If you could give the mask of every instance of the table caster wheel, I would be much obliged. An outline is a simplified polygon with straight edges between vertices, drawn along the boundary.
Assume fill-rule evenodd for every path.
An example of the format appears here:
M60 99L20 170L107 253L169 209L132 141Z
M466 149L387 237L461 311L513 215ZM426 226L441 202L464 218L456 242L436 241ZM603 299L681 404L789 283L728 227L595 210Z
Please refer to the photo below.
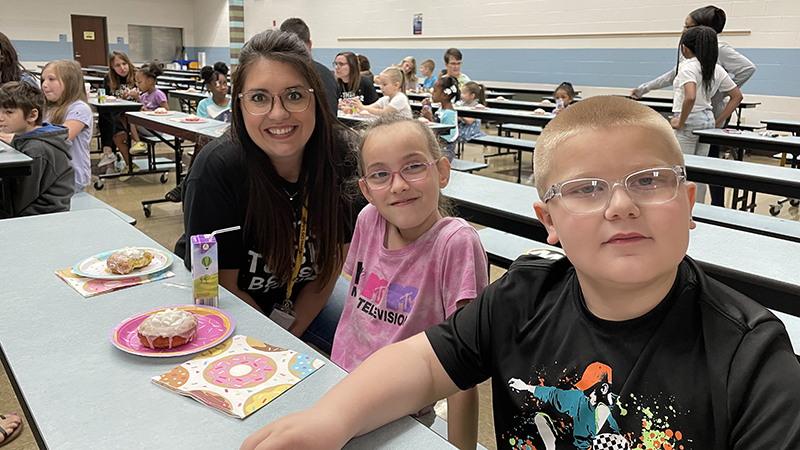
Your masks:
M163 184L167 183L167 182L169 178L169 174L165 172L166 173L162 173L160 179L161 183Z
M152 214L151 209L149 205L145 205L147 206L143 206L144 214L146 218L149 218L151 215Z
M792 199L790 200L790 204L792 207L796 207L800 206L800 199Z
M779 204L775 205L770 205L769 212L772 216L776 216L780 213L781 209L781 205Z
M104 181L101 179L97 179L99 180L94 181L93 185L96 190L102 190L104 187Z

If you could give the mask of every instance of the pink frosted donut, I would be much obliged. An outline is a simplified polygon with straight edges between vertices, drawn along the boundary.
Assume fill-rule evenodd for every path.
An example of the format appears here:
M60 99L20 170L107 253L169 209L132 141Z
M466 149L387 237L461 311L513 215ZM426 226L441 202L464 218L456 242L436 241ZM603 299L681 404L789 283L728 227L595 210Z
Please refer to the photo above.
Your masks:
M241 389L251 387L267 381L276 370L276 363L270 358L263 355L245 353L217 360L203 372L203 376L206 381L215 385L235 389Z

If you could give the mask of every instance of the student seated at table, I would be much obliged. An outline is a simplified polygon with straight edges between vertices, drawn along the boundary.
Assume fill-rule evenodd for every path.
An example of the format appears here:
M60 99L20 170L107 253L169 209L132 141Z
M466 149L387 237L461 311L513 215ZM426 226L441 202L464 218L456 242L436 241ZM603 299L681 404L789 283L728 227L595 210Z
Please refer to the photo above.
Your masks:
M459 135L458 126L458 116L453 104L460 95L458 85L458 81L453 76L445 76L439 78L434 84L434 89L431 99L425 99L422 101L423 107L420 113L420 117L443 124L453 125L453 129L448 134L440 135L440 139L444 142L446 149L445 156L451 163L455 156L455 151L456 141ZM432 112L431 101L442 104L435 114Z
M554 98L556 103L556 107L553 111L554 114L558 114L573 103L576 95L573 85L569 82L563 82L554 90Z
M424 90L429 91L433 89L433 83L439 78L434 72L435 66L435 62L431 59L425 59L420 65L420 71L425 78L424 79L421 86Z
M42 72L42 89L47 101L46 106L45 121L55 125L63 125L69 129L69 140L73 143L70 152L75 175L75 189L78 193L91 183L91 166L90 145L92 137L94 123L92 111L89 105L80 65L77 61L60 60L47 63Z
M22 81L27 82L39 88L39 83L35 76L26 70L19 61L17 52L10 40L5 34L0 33L0 85L12 81Z
M463 88L463 85L471 80L467 75L461 72L463 55L457 48L449 48L444 55L444 60L446 65L447 75L451 76L457 79L459 83L459 88Z
M411 56L407 56L409 57L404 58L399 65L403 72L404 78L404 88L406 92L413 91L417 90L419 84L417 76L417 64L415 58Z
M12 211L0 211L0 218L25 216L66 211L70 210L70 201L75 191L75 178L70 153L69 129L65 127L43 123L43 113L45 105L45 96L40 89L26 82L9 82L0 87L0 139L22 153L33 159L30 175L10 178L10 193Z
M211 97L205 98L198 103L197 110L197 116L203 118L208 118L227 122L231 122L231 100L228 94L228 89L227 77L228 69L227 65L221 62L217 62L213 66L206 66L201 69L200 76L204 83L206 90L211 93Z
M561 243L567 257L556 260L521 255L504 276L485 289L477 299L427 331L376 352L326 394L311 408L279 419L248 437L241 449L309 448L324 440L329 448L339 448L354 436L363 434L437 400L491 379L497 448L507 449L636 449L795 449L800 441L800 367L783 324L763 306L704 274L696 262L687 256L695 192L694 184L686 181L681 149L667 121L654 110L622 97L596 96L573 105L550 122L537 141L534 166L539 196L533 207L547 231L549 244Z
M231 122L232 115L231 108L231 99L228 95L228 85L227 80L228 66L222 62L218 62L211 66L204 66L199 73L204 82L205 88L212 96L200 101L197 107L197 116L203 118ZM191 156L187 170L191 168L196 158L202 150L212 139L200 134L195 141L194 152ZM184 179L179 184L165 194L165 199L177 203L181 201Z
M361 76L357 58L355 54L348 51L338 53L333 63L334 73L337 80L337 95L340 107L343 100L348 100L354 98L358 98L363 104L369 105L374 103L379 99L372 79L368 79Z
M460 94L461 100L457 102L455 106L473 107L477 105L481 105L486 106L485 86L472 81L465 83ZM481 128L481 119L465 117L460 117L457 123L458 127L458 133L457 142L467 142L476 137L485 136Z
M167 98L163 91L156 88L156 79L163 74L163 69L155 63L143 65L136 73L135 78L137 90L131 92L136 102L142 103L141 111L154 111L159 108L169 110ZM121 153L125 163L130 166L131 164L130 155L141 154L146 153L146 145L140 141L140 136L155 136L155 133L141 126L137 125L138 126L130 128L131 140L137 143L131 147L130 153L127 144L127 136L125 132L119 132L114 137L114 141ZM120 119L125 129L128 129L127 121L125 117L121 115ZM138 166L133 165L130 170L137 170Z
M362 54L356 54L360 70L360 74L362 78L365 78L369 80L374 80L375 76L371 71L371 65L368 58Z
M409 102L404 89L404 73L401 68L393 67L389 67L380 73L380 84L383 95L378 101L371 105L366 105L362 103L358 97L343 101L342 109L346 110L352 106L356 107L358 111L366 111L372 114L377 115L396 113L409 119L413 117Z
M109 70L103 80L103 87L107 95L111 95L124 100L135 100L132 91L136 91L135 78L136 68L125 53L121 51L115 50L108 54L108 64ZM121 155L115 154L116 146L114 142L114 135L125 130L120 119L120 113L112 114L103 109L99 109L98 124L103 154L101 159L98 163L98 168L113 164L118 171L122 171L125 165Z
M368 125L355 144L361 178L357 181L361 191L370 204L360 212L343 271L351 276L349 293L335 336L331 360L347 371L352 371L371 354L389 344L403 340L443 321L457 309L471 302L488 284L488 271L486 255L475 229L462 219L448 217L448 205L439 192L449 181L450 167L435 136L424 123L394 114L382 116ZM478 392L473 388L448 399L448 439L462 449L476 449ZM435 414L431 403L414 414L422 423L433 423ZM414 199L401 205L395 203L398 197Z

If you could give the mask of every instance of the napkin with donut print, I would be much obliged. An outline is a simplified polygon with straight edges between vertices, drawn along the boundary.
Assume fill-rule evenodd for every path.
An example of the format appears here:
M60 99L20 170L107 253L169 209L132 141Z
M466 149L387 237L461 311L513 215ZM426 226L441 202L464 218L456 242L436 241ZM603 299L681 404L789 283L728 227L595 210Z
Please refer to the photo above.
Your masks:
M258 340L240 335L236 335L217 346L203 352L198 356L163 374L151 378L152 382L182 395L190 396L201 403L231 416L243 419L256 411L323 366L324 361L293 351L268 345Z
M82 277L74 272L72 268L69 268L56 271L56 275L68 284L84 297L90 297L116 290L173 277L175 274L170 271L165 271L158 273L143 275L134 275L119 279L102 279Z

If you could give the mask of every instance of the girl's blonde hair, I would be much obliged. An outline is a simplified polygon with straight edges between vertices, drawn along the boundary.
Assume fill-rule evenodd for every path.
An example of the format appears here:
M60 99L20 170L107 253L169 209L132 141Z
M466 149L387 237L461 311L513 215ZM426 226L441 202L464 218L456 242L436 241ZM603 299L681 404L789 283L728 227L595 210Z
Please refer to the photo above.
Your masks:
M83 75L80 64L76 61L62 60L49 62L43 69L43 73L48 70L52 70L57 78L61 83L63 88L61 95L56 101L52 102L48 100L45 109L45 116L47 116L50 123L59 125L63 123L68 107L78 101L82 101L88 105L88 101L85 89Z
M351 158L356 160L359 174L351 180L351 191L360 195L360 191L358 187L358 180L366 175L363 157L363 150L368 137L374 133L385 131L385 128L405 126L420 134L426 142L426 146L433 159L437 161L444 157L444 152L437 138L427 125L418 120L412 119L393 113L380 115L359 130L357 135L351 146ZM438 199L438 210L443 217L455 215L450 200L440 193Z
M399 65L402 68L403 63L408 62L412 63L412 69L408 74L403 70L404 80L405 83L417 83L417 64L415 58L411 56L407 56L409 57L404 58Z
M381 72L380 77L383 82L385 80L391 83L399 83L400 87L400 92L405 94L404 72L401 67L392 66L385 69ZM386 77L384 80L384 76Z
M109 53L108 62L109 70L108 74L109 78L109 84L112 92L108 93L109 94L115 93L121 88L122 84L120 79L113 67L115 58L119 58L126 62L128 66L128 74L126 77L126 81L125 86L131 89L135 88L135 78L136 68L126 54L121 51L115 50Z

